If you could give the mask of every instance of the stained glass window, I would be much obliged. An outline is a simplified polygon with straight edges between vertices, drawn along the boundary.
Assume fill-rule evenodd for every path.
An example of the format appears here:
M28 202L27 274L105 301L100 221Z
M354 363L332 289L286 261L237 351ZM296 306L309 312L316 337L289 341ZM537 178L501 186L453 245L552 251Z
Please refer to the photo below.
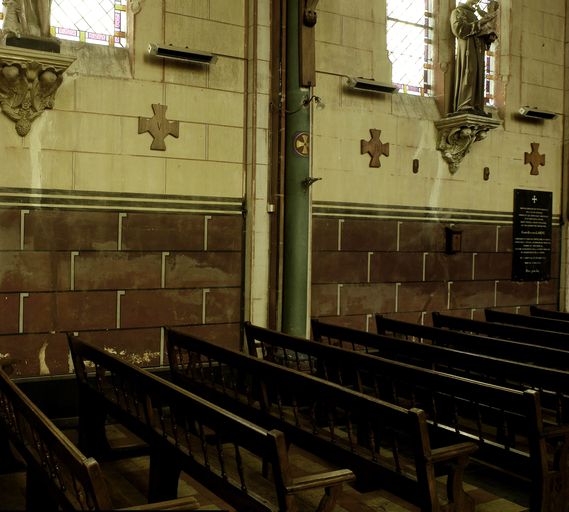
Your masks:
M496 62L494 48L493 44L490 49L486 51L485 60L485 101L486 105L494 105L495 101L494 91L495 89L495 66ZM493 0L480 0L477 8L487 11L489 5ZM464 0L456 0L456 5L464 2Z
M51 34L60 39L79 41L96 44L122 47L126 47L126 29L127 21L126 17L127 5L127 0L53 0L51 11ZM2 6L2 16L0 16L0 28L1 28L4 9Z
M432 91L432 33L433 29L432 0L387 0L387 45L390 59L392 63L392 81L398 88L400 92L418 95L430 95Z

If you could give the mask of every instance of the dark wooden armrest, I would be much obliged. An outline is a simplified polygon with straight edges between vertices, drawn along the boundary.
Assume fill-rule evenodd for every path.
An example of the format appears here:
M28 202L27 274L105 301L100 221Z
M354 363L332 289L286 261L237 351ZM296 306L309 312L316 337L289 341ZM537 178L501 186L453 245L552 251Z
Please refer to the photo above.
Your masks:
M184 497L176 499L140 505L118 509L119 510L195 510L200 507L200 503L193 497Z
M468 456L475 452L478 448L477 444L470 442L465 442L434 449L432 450L431 461L432 463L446 462L455 458L463 456Z
M558 437L562 437L569 434L569 425L562 425L560 426L556 426L548 427L544 428L542 436L546 439L550 439Z
M341 469L341 470L319 473L293 479L292 485L287 486L286 489L287 494L295 494L306 490L323 487L330 487L340 485L346 482L354 480L355 476L351 470Z

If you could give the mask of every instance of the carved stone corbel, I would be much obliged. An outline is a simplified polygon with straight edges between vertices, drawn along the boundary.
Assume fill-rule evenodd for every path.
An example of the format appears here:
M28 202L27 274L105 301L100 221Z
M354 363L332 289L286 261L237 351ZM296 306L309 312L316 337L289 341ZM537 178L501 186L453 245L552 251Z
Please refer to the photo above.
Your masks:
M460 114L447 117L435 122L438 133L437 149L441 152L444 160L448 163L450 174L456 173L464 157L470 150L473 143L485 139L489 131L494 129L501 125L501 121L493 118L469 114Z
M59 54L8 46L0 46L0 106L4 114L14 122L17 133L23 137L29 133L33 121L43 113L45 109L51 109L54 105L56 93L63 80L63 74L75 60L75 57L62 56Z

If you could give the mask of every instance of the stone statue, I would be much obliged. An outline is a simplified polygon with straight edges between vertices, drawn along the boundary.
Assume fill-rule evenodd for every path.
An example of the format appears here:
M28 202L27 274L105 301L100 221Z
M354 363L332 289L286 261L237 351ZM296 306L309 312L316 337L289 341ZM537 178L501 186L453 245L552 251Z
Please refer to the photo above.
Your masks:
M480 9L478 5L480 0L466 0L451 12L451 31L457 39L457 48L455 72L455 83L453 101L453 113L470 113L484 116L488 115L484 112L485 62L485 52L497 38L496 27L499 5L497 1L489 2L487 10Z
M3 37L10 36L22 37L23 36L29 36L43 38L50 38L50 24L51 0L2 0L4 7L4 14Z

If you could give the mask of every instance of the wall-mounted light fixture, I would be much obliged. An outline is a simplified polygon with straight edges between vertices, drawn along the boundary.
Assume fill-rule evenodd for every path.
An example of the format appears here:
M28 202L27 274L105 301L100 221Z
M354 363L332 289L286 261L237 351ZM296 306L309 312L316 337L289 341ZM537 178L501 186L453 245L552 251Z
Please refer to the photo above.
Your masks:
M523 117L527 118L545 120L551 120L556 118L559 116L554 112L535 107L523 106L519 110L519 114Z
M353 77L347 76L347 86L352 89L360 91L374 92L379 93L386 93L391 94L396 92L398 88L392 84L387 84L375 81L376 80L357 77Z
M196 50L168 45L163 45L152 43L150 43L148 47L148 54L155 57L157 57L206 65L212 64L217 60L217 56L213 54Z

